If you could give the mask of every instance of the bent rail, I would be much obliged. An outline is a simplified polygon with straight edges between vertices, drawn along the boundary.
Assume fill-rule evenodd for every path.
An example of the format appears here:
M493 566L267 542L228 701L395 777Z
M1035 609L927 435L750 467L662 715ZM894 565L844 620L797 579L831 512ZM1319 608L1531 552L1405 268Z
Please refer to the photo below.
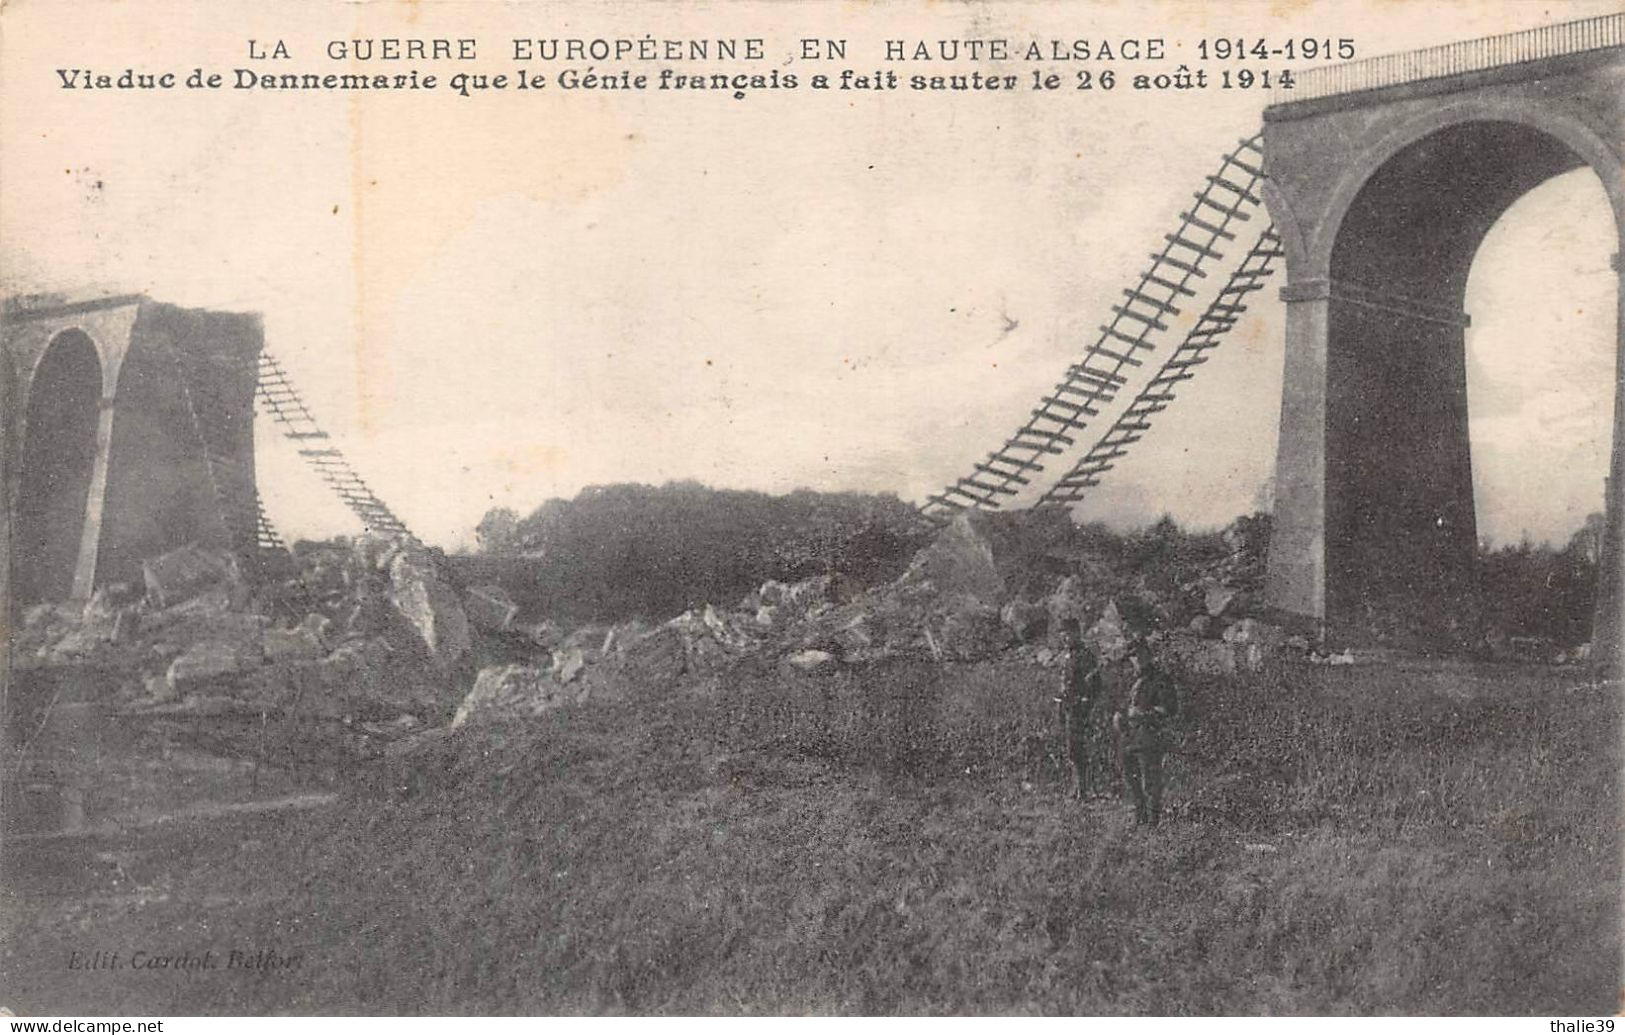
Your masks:
M1177 385L1194 377L1193 369L1207 361L1207 353L1219 346L1247 309L1246 296L1263 288L1274 272L1274 261L1284 256L1280 238L1271 224L1260 233L1250 250L1178 347L1123 412L1075 465L1041 496L1034 508L1066 506L1077 502L1150 430L1152 416L1166 409L1175 398Z
M1190 283L1206 276L1208 267L1224 258L1219 246L1235 239L1231 224L1251 218L1248 211L1261 205L1257 184L1263 178L1261 133L1238 143L1194 196L1195 203L1180 215L1180 221L1132 288L1123 289L1124 303L1110 306L1113 315L1079 362L1073 363L1015 433L964 476L927 500L919 509L928 517L941 522L966 509L998 509L1044 468L1043 457L1062 454L1077 441L1069 432L1081 431L1127 383L1126 369L1143 365L1137 353L1155 349L1154 336L1169 329L1164 319L1180 315L1179 301L1198 295Z
M257 398L264 403L271 417L282 426L284 436L295 443L299 454L362 522L367 531L403 537L415 543L421 542L359 476L325 430L320 427L279 362L268 352L262 351L259 358Z

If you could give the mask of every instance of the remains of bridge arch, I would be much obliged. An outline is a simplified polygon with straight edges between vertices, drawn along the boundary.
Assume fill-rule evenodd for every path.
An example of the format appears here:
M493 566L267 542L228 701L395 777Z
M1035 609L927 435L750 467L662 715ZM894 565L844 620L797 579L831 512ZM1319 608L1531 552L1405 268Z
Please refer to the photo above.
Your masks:
M185 309L130 294L82 301L37 297L7 301L0 331L0 359L6 366L4 447L8 512L13 518L11 550L12 598L19 604L88 598L95 585L113 581L141 582L141 561L190 543L252 554L256 500L253 436L253 399L263 334L259 316Z
M1333 636L1350 632L1364 604L1402 598L1413 604L1443 604L1472 589L1476 533L1467 419L1463 306L1469 268L1486 232L1519 197L1556 174L1588 166L1601 180L1625 238L1625 15L1602 18L1305 75L1296 96L1265 111L1266 199L1287 251L1287 340L1267 600L1273 607L1320 621ZM1625 435L1625 404L1617 385L1625 373L1625 317L1618 322L1614 435L1594 639L1595 654L1617 658L1620 644L1622 439Z

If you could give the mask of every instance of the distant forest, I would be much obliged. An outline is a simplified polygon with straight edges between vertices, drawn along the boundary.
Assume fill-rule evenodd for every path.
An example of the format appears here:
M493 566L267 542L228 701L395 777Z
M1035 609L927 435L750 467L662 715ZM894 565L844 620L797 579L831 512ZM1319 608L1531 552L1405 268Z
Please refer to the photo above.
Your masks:
M490 510L476 528L479 552L453 559L467 580L503 585L528 615L570 622L665 618L705 604L732 605L767 579L790 581L836 572L855 589L888 581L904 571L914 552L931 540L935 530L912 505L892 495L801 490L784 495L712 488L684 480L661 485L617 484L585 488L573 499L552 499L523 518L507 507ZM1463 625L1508 636L1542 637L1567 646L1589 639L1603 518L1594 513L1563 547L1526 542L1504 547L1480 546L1477 603L1463 603ZM1223 553L1216 532L1185 532L1167 516L1137 534L1118 535L1098 525L1055 529L1052 521L1021 521L1015 514L1001 516L1000 552L1020 568L1031 568L1045 548L1113 555L1153 578L1177 556ZM1411 625L1428 619L1399 609L1384 616L1380 625ZM1253 538L1261 547L1268 541L1267 516L1259 516ZM1012 589L1031 589L1013 570ZM1482 635L1462 630L1476 643Z
M480 553L458 560L470 576L503 585L527 611L562 620L616 621L633 617L660 619L709 602L732 605L767 579L790 581L836 572L862 586L893 579L934 532L913 506L891 495L798 491L785 495L710 488L688 480L659 486L624 484L588 487L571 500L551 499L524 518L504 507L490 511L476 529Z

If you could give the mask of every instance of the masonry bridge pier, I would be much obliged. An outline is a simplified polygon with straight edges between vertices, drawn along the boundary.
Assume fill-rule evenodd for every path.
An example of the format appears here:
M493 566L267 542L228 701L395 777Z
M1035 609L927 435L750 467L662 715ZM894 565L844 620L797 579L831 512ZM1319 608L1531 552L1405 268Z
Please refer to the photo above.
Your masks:
M185 309L133 295L79 300L48 298L13 299L6 308L0 358L0 405L5 411L5 486L11 517L11 597L19 604L87 599L95 586L114 581L141 582L141 561L191 541L251 557L256 547L257 496L254 458L253 406L263 334L259 316Z
M1469 270L1487 231L1517 199L1555 175L1584 167L1596 174L1608 196L1617 235L1625 232L1625 15L1610 16L1307 72L1265 112L1263 196L1285 250L1286 353L1267 596L1274 608L1316 620L1333 636L1359 628L1366 608L1392 603L1446 607L1471 598L1477 545L1467 403L1464 302ZM1625 290L1617 293L1614 423L1593 649L1616 657L1620 643L1622 435L1625 413L1618 384L1625 369ZM1530 350L1565 348L1560 339L1527 342ZM1561 256L1530 255L1538 264Z

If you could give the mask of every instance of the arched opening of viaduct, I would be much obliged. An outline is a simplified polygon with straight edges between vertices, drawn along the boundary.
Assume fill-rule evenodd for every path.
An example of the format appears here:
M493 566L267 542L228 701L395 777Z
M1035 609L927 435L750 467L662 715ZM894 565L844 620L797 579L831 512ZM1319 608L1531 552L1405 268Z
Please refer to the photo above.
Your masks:
M1471 621L1478 539L1468 418L1465 302L1469 273L1486 234L1517 200L1552 177L1583 167L1595 172L1609 198L1617 242L1625 233L1625 177L1620 158L1622 64L1617 50L1570 62L1556 78L1531 69L1500 70L1460 83L1417 84L1272 109L1265 136L1270 208L1287 244L1287 348L1268 597L1276 608L1320 620L1332 637L1359 639L1377 609L1427 617L1436 635ZM1617 384L1625 358L1625 337L1616 319L1614 426L1594 634L1605 653L1618 649L1622 407ZM1529 351L1564 348L1562 340L1529 340Z
M1473 598L1477 532L1468 426L1464 305L1468 276L1483 238L1506 210L1533 187L1584 162L1558 140L1539 130L1515 123L1473 121L1441 129L1407 146L1383 164L1361 188L1339 226L1330 255L1330 281L1369 291L1373 301L1335 300L1328 313L1328 377L1335 387L1329 394L1326 426L1328 613L1363 621L1362 611L1407 602L1457 609ZM1529 350L1564 347L1561 341L1528 341Z
M22 604L65 600L72 594L96 459L100 403L103 385L101 364L95 345L82 331L69 330L55 336L40 358L31 378L24 421L16 514L16 595Z

